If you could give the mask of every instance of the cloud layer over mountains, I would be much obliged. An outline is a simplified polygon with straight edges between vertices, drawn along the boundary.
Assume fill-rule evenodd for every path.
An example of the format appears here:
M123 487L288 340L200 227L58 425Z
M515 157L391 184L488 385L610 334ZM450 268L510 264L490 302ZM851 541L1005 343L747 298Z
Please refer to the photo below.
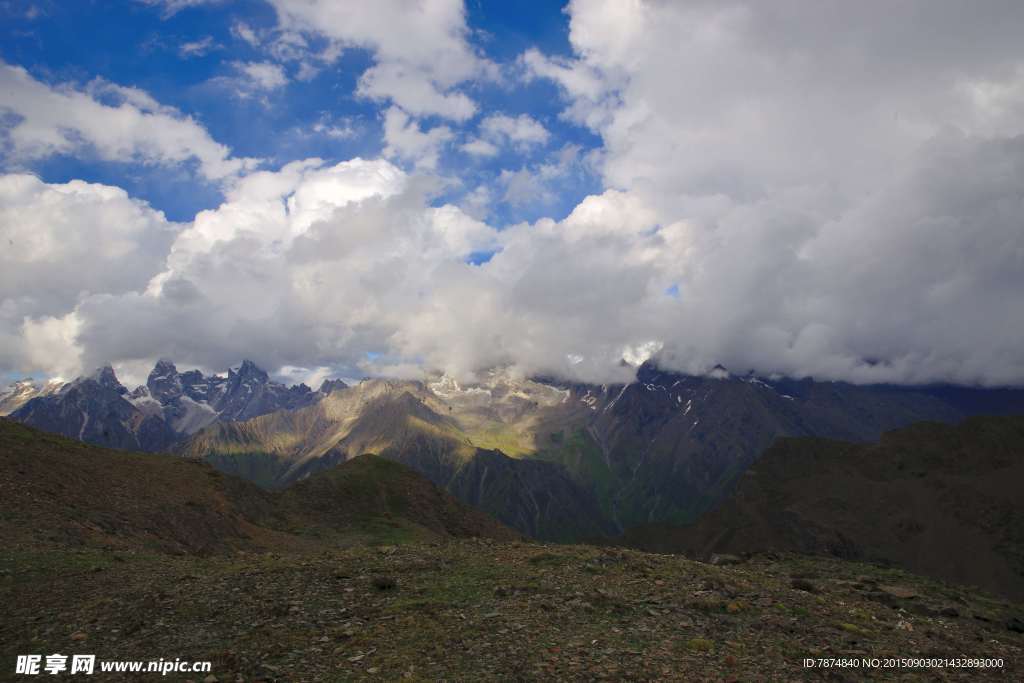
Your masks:
M81 182L47 183L25 173L0 176L0 369L68 375L106 362L147 365L160 356L218 371L248 356L266 367L404 375L440 369L462 377L494 364L599 383L629 378L621 359L640 360L655 351L667 366L699 374L720 363L734 370L870 382L1024 383L1024 49L1024 5L911 2L884 6L847 3L573 2L568 9L573 59L529 51L504 69L522 79L552 79L565 99L564 117L600 135L604 192L585 198L568 217L496 228L433 198L458 172L435 167L438 146L474 144L447 127L419 128L425 115L458 122L490 115L491 144L546 140L549 132L531 120L483 112L459 87L500 69L470 49L464 13L449 10L423 24L440 37L410 44L392 41L390 25L343 16L324 3L275 0L282 27L374 51L377 58L358 83L362 96L382 101L391 159L303 160L256 172L221 148L192 119L121 94L120 115L133 117L132 132L115 138L84 123L74 137L56 113L38 114L56 96L85 118L100 104L94 93L51 88L8 66L2 78L24 90L20 110L12 145L21 156L84 141L113 156L151 155L159 164L191 158L205 175L223 182L225 202L180 225L116 187Z

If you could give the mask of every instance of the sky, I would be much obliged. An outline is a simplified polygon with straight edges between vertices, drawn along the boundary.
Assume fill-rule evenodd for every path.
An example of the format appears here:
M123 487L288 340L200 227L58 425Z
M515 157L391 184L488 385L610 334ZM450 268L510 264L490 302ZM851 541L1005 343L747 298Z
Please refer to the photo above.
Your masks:
M629 381L633 365L651 357L667 368L701 375L720 363L734 372L866 382L1023 385L1024 370L1024 4L916 0L893 3L589 0L560 3L415 0L341 3L324 0L136 0L70 3L44 0L0 0L0 377L71 377L111 363L126 383L141 382L158 357L216 373L247 358L289 381L374 375L414 378L441 371L467 381L489 367L598 383Z

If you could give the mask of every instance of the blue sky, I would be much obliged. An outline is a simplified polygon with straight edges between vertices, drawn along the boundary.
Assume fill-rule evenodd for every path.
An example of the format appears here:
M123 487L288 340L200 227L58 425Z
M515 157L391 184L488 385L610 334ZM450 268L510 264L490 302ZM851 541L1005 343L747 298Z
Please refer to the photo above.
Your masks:
M358 96L355 91L360 76L372 63L371 51L352 47L310 80L297 80L295 64L282 64L289 83L270 92L245 98L232 94L236 62L271 62L264 47L250 45L234 29L242 24L257 32L273 32L278 21L274 8L261 0L240 0L197 4L169 13L165 5L128 0L124 2L55 2L19 0L0 5L0 59L25 68L37 79L48 84L84 84L96 78L144 90L160 102L196 119L215 140L230 147L236 156L262 158L273 169L293 160L317 156L329 161L379 156L384 148L381 113L388 105ZM475 185L493 182L503 171L546 162L567 145L578 149L580 158L600 144L597 135L558 117L565 105L555 84L548 80L523 81L513 74L517 57L530 47L551 55L572 55L568 39L568 17L558 3L473 1L464 7L472 47L510 72L503 83L475 83L466 88L479 105L479 114L456 125L458 135L471 135L487 113L528 114L551 133L548 143L527 148L503 147L497 156L475 159L449 145L442 154L437 173L456 176L466 185L442 193L435 201L456 200ZM173 220L189 220L198 210L215 207L222 196L216 187L191 174L137 164L104 162L78 153L41 159L22 165L50 183L80 178L119 186L163 211ZM587 194L600 187L592 171L580 167L560 179L558 193L528 203L495 202L486 216L499 225L546 216L563 217ZM352 132L345 139L317 133L317 124L346 128ZM422 117L424 127L446 123L438 117Z

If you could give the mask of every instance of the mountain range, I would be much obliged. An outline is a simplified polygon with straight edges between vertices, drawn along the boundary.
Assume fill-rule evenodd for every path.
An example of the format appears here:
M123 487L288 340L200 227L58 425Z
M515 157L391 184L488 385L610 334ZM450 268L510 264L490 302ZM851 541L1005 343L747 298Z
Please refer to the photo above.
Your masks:
M364 453L374 453L409 466L455 496L528 535L541 539L562 541L613 536L633 527L655 523L678 525L692 522L726 497L745 471L779 438L805 436L866 442L878 439L883 432L923 420L953 423L977 412L1012 412L1024 405L1024 391L931 387L873 386L735 375L720 367L703 377L673 373L648 362L638 368L635 382L623 385L590 385L521 377L496 368L471 385L440 375L421 381L369 379L349 387L341 381L325 382L317 392L304 385L289 387L271 381L266 373L248 360L225 375L206 376L196 370L181 373L166 360L158 362L144 386L129 392L107 367L26 402L10 414L16 421L99 445L149 451L167 451L204 462L270 489L282 489Z
M322 395L303 384L289 387L270 380L268 374L250 361L245 361L225 375L203 375L198 369L180 373L171 361L160 360L149 375L146 384L129 391L117 378L112 368L106 366L66 384L39 386L27 381L13 385L3 403L12 419L46 430L97 445L153 452L167 450L183 439L218 420L243 420L278 410L293 410L313 403ZM338 382L330 382L322 390L327 393L345 385Z

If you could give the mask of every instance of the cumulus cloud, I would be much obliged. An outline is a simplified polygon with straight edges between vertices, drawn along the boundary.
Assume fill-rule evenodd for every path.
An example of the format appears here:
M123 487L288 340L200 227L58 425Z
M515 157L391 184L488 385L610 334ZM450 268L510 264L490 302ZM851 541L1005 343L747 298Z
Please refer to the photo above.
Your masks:
M0 63L0 136L8 160L13 162L43 159L57 154L94 153L103 160L171 165L195 161L201 174L210 180L223 180L253 165L253 160L233 158L229 148L215 141L200 124L171 108L160 105L142 91L95 80L84 90L67 84L51 86L36 80L23 68Z
M687 247L677 258L679 297L662 360L695 371L721 361L739 368L869 381L1021 382L1024 357L1010 350L1024 325L1024 308L1005 299L1008 290L1024 291L1019 259L1024 242L1019 217L1024 110L1020 108L1022 52L1013 28L1023 18L1019 6L972 14L968 23L955 3L903 3L881 18L869 6L786 3L629 3L582 0L570 4L570 36L576 59L550 58L531 50L520 59L532 76L554 80L566 98L565 116L599 131L604 141L603 174L607 186L624 188L655 210L660 224L686 223Z
M611 78L585 60L573 60L565 58L544 56L538 49L532 48L520 55L519 61L527 82L537 78L550 80L558 84L567 96L570 105L563 113L563 118L596 130L605 122L616 102L614 95L618 79Z
M78 326L73 312L82 298L91 294L116 294L143 289L161 266L180 226L166 221L163 214L132 198L118 188L75 180L65 184L47 184L32 175L0 175L0 327L7 331L3 346L8 366L64 374L77 363L77 351L70 352Z
M425 131L403 111L396 107L391 107L384 113L384 138L386 145L384 152L385 156L412 162L418 168L431 170L436 169L441 148L455 136L448 126L437 126Z
M355 138L357 134L356 129L351 119L343 119L336 121L330 119L330 117L324 116L312 126L312 130L314 133L338 140L343 140Z
M62 184L45 184L33 175L0 175L0 298L6 306L15 300L22 314L31 316L63 314L73 309L81 292L119 292L137 289L146 284L177 233L177 226L143 203L132 199L121 189L77 180Z
M277 12L280 27L285 35L309 34L326 38L335 48L334 57L344 48L370 49L376 62L360 79L358 92L365 97L395 104L414 116L436 115L459 121L468 120L476 111L477 105L457 87L468 80L492 76L495 67L478 55L468 44L464 5L458 0L412 3L395 0L367 4L334 2L330 0L271 0ZM297 50L295 56L301 58L303 50Z
M368 98L383 101L392 101L407 111L417 116L436 115L460 121L470 118L476 112L476 106L468 96L459 92L443 92L437 88L423 70L412 69L402 64L385 64L374 66L365 72L359 81L358 94Z
M547 143L550 135L547 129L527 113L512 117L505 114L493 114L484 118L479 125L480 136L462 144L461 149L469 155L485 157L497 156L501 147L510 145L524 151L529 148Z
M289 82L284 70L280 65L269 62L236 62L232 65L239 75L229 80L240 97L249 97L259 94L264 94L284 87Z
M541 124L527 114L522 114L516 117L512 117L504 114L494 114L484 118L479 126L485 136L508 140L513 143L517 143L529 145L536 144L544 144L549 139L549 133Z
M557 184L573 173L583 169L579 156L580 148L574 145L566 145L543 161L514 170L510 169L503 169L497 179L497 185L502 189L501 202L518 207L531 205L535 206L549 204L557 200Z
M470 155L478 157L493 157L498 155L500 151L499 147L493 143L479 138L474 138L461 145L459 149Z
M357 368L367 360L367 352L389 353L390 339L423 298L428 298L439 271L449 267L470 268L464 261L470 253L493 246L495 232L452 206L430 207L418 187L400 170L386 161L354 160L325 168L317 159L290 164L277 172L255 173L240 184L219 209L201 213L171 248L164 267L143 292L84 298L76 312L82 322L79 338L87 366L111 358L126 360L166 355L207 367L222 368L236 361L241 351L274 369L284 366Z

